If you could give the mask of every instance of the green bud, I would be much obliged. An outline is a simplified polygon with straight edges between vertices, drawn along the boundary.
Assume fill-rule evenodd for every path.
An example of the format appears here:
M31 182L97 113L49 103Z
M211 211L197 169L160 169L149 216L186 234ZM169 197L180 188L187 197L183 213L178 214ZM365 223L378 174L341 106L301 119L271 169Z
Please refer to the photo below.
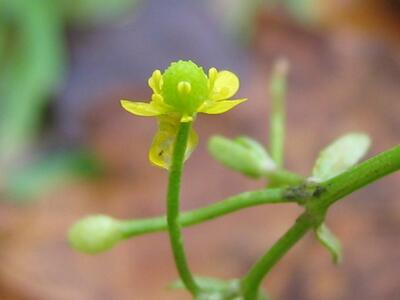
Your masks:
M165 71L162 76L163 78L162 90L161 92L165 102L175 108L182 113L192 115L209 96L208 81L207 77L202 68L191 61L184 61L180 60L180 61L171 63L171 64Z
M208 143L208 149L214 158L226 166L232 169L240 172L250 177L258 178L276 169L276 166L264 148L256 141L247 137L239 137L235 140L231 140L221 136L213 136Z
M69 242L72 247L79 251L90 254L94 254L108 250L121 240L122 236L120 229L119 222L108 216L104 215L96 215L94 216L89 216L80 220L72 226L69 232Z
M262 160L265 164L265 168L269 170L272 170L276 168L275 164L265 148L258 142L257 141L246 136L239 136L241 137L237 137L234 141L238 144L241 145L245 148L252 152L256 156Z

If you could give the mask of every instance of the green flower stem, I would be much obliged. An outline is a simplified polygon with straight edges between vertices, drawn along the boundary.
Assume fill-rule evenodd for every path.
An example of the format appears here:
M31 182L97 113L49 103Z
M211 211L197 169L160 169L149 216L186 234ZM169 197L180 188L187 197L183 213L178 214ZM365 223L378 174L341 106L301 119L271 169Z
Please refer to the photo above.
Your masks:
M283 237L276 242L265 255L258 260L243 279L242 284L243 293L246 300L255 300L257 295L261 282L271 269L283 256L290 249L301 239L307 231L319 225L323 220L329 207L335 202L356 190L384 176L400 169L400 147L399 145L374 157L327 181L316 187L314 194L305 204L306 211L302 214L293 226L285 233Z
M181 226L179 221L180 209L180 186L186 148L192 122L180 123L180 124L174 146L172 162L169 172L168 188L167 193L167 222L171 246L175 261L176 266L180 276L187 290L191 292L194 297L199 293L199 288L194 279L189 269L185 253L181 231Z
M280 60L275 65L270 84L270 92L272 107L271 106L270 123L270 132L269 130L270 141L269 145L270 147L271 156L279 168L282 168L283 164L284 154L285 122L285 103L286 81L286 76L288 67L287 62L288 61Z
M181 226L188 226L204 222L244 208L264 204L285 203L296 202L297 199L289 198L284 189L261 189L263 190L251 191L242 193L202 208L182 213L179 218L179 222ZM125 221L120 221L120 229L124 238L128 238L149 233L164 231L167 229L167 222L165 216L151 218Z

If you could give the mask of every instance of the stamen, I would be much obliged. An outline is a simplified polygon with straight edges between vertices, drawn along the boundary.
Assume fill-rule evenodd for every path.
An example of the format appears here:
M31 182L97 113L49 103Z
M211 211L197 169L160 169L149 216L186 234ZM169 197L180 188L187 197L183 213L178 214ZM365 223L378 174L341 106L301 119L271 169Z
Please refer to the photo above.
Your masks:
M153 72L151 77L150 77L148 82L149 86L153 88L157 93L159 93L161 92L162 84L162 75L161 71L157 69Z
M208 72L209 85L209 89L212 90L214 86L214 84L218 74L218 70L215 68L213 67L209 69Z

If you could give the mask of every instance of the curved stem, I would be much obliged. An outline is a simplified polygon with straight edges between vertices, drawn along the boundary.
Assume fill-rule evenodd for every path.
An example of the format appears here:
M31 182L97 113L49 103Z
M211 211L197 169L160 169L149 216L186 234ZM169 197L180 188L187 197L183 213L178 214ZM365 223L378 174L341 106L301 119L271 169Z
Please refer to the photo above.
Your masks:
M302 214L295 224L287 231L285 235L274 244L261 259L256 262L247 274L242 280L242 290L246 300L255 300L262 281L271 269L296 242L310 229L318 225L323 219L328 208L337 201L356 190L384 176L400 169L400 146L396 146L362 163L316 187L311 198L305 204L306 212Z
M186 212L180 214L179 221L180 225L184 227L204 222L244 208L264 204L287 203L295 203L299 200L289 196L289 193L284 189L265 189L246 192L233 196L205 207ZM120 221L120 229L124 238L126 239L135 236L156 232L165 231L167 228L166 216L134 220Z
M180 199L180 186L186 148L191 126L191 122L187 122L185 123L180 123L174 146L171 166L169 171L169 175L167 195L167 221L170 240L176 266L183 283L188 290L195 296L199 293L199 289L189 269L184 249L179 219Z
M242 280L242 290L246 300L251 300L256 299L259 291L259 287L263 279L272 268L305 234L311 226L309 220L304 213L289 230L275 243L263 257L261 257Z

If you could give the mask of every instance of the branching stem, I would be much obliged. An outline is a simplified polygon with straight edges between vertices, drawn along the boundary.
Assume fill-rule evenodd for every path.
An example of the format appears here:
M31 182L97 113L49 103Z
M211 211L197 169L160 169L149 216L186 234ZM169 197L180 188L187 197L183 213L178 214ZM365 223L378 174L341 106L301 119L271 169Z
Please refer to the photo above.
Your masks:
M180 214L179 221L181 226L184 227L205 222L242 209L258 205L280 203L296 203L298 197L289 192L285 189L279 188L274 189L267 189L245 192L204 207L186 212ZM120 227L124 238L129 238L149 233L158 232L167 230L167 223L166 216L160 216L151 218L120 221Z
M252 300L256 299L260 286L262 281L272 268L301 238L307 231L317 226L322 222L329 207L337 201L356 190L384 176L400 169L400 145L393 148L380 154L317 186L313 196L305 204L306 211L301 215L293 226L285 233L283 237L276 242L253 266L242 280L242 289L246 300Z

